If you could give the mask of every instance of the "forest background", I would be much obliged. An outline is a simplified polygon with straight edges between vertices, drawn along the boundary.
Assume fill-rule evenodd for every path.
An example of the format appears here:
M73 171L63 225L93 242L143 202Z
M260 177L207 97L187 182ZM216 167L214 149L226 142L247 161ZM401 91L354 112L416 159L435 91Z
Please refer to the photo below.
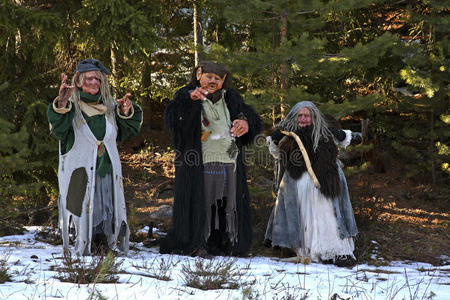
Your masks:
M7 235L24 225L43 223L57 214L55 207L58 195L57 184L58 143L50 134L46 117L47 107L58 93L61 73L73 74L76 64L84 58L98 58L113 72L110 77L114 94L118 97L131 91L133 100L143 107L145 119L141 136L130 150L139 153L158 145L158 139L144 133L159 131L158 137L167 136L160 117L165 106L177 89L187 83L190 71L201 59L214 60L226 65L234 75L234 86L263 117L267 131L283 117L296 102L306 100L314 101L323 112L333 115L345 128L364 132L362 144L350 146L346 170L348 176L367 183L376 178L392 189L395 182L408 183L408 187L421 187L420 199L414 199L408 191L400 197L448 212L450 184L449 40L449 22L450 0L300 0L294 1L272 0L207 0L199 1L161 0L88 0L78 1L0 0L0 98L2 104L0 110L0 232ZM360 228L370 224L372 205L380 199L371 194L370 185L364 185L367 202L362 206L355 204ZM439 221L439 234L448 241L450 220L446 214ZM249 174L272 171L269 163L255 160ZM364 211L369 211L367 219L360 217ZM255 199L262 200L255 187Z

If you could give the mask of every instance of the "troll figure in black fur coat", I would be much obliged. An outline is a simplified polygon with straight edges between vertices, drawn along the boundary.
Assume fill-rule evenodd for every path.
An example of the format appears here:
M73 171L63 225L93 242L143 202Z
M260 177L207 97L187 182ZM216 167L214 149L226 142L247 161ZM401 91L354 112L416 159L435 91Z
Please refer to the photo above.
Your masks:
M279 163L280 169L277 181L279 185L277 199L267 226L265 244L280 247L289 248L295 251L297 258L307 258L313 261L331 262L341 266L348 266L355 263L353 238L355 238L358 232L350 200L345 177L337 157L338 151L336 144L345 147L349 144L353 136L351 130L341 130L330 127L321 112L312 102L304 101L296 104L284 119L277 126L277 130L267 139L270 152ZM282 135L280 130L297 133L303 143L320 187L316 187L307 169L304 158L296 142L292 137Z
M251 245L250 197L246 180L246 168L243 158L242 147L252 142L255 137L262 129L262 122L260 117L251 106L245 104L239 93L231 87L231 75L225 67L212 62L203 62L193 70L191 82L176 92L174 98L165 108L164 121L166 126L172 134L174 146L176 152L175 165L175 181L174 206L172 221L172 228L160 244L160 253L176 253L202 256L207 254L218 255L246 255Z

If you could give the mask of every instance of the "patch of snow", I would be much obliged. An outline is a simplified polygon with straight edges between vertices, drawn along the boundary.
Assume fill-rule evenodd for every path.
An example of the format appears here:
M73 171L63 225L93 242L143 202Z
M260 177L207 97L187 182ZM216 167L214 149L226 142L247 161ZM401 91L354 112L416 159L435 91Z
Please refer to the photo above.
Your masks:
M342 268L331 265L313 263L306 265L282 262L268 257L235 258L223 257L216 257L211 261L232 261L234 265L243 275L238 280L241 286L237 289L203 290L187 287L183 266L194 265L200 258L185 256L159 254L157 248L146 248L140 243L134 243L128 255L116 258L121 262L118 282L113 284L97 283L79 285L60 281L54 267L62 265L63 252L61 245L52 245L37 241L34 236L42 228L36 227L28 227L28 232L22 235L0 237L0 262L4 262L13 281L0 284L0 299L87 299L93 295L95 300L100 295L108 299L280 299L291 297L297 299L304 297L308 299L428 299L440 300L450 299L450 265L437 267L429 264L409 261L393 261L387 266L357 265L352 268ZM167 276L170 280L157 279L162 275ZM86 261L90 261L93 257L85 257Z

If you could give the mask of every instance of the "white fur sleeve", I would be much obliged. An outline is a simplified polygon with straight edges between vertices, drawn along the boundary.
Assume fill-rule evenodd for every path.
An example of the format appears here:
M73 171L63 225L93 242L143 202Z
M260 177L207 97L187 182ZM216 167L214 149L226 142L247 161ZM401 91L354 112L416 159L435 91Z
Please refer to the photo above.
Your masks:
M270 153L275 159L279 159L280 155L278 146L273 142L271 137L269 136L267 137L266 138L266 144Z
M338 145L344 148L346 148L349 144L350 146L350 143L352 139L352 133L351 135L352 131L350 130L341 130L345 132L346 136L344 140L340 142L338 142Z

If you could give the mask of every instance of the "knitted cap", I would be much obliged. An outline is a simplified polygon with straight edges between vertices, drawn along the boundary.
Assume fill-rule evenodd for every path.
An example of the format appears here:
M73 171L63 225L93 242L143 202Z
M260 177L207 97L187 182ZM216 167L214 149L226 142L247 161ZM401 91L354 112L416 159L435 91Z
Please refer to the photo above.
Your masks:
M82 73L90 71L100 71L105 74L109 76L110 72L99 60L95 59L86 59L82 61L77 65L75 72L78 72Z

